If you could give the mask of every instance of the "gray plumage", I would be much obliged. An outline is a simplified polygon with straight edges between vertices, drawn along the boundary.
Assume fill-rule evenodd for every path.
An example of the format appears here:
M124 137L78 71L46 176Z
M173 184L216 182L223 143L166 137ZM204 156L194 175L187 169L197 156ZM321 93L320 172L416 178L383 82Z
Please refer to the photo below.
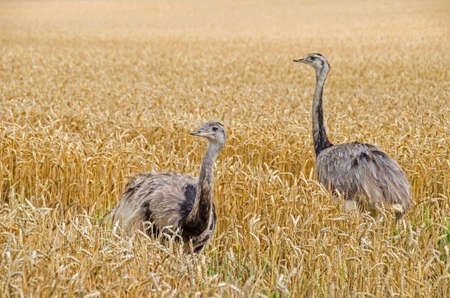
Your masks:
M402 216L411 205L410 185L404 173L398 163L380 149L374 145L355 142L337 145L331 144L328 139L323 119L322 99L323 89L330 66L325 57L317 53L312 53L301 59L295 59L294 62L300 62L311 65L315 69L316 75L316 86L313 99L312 110L312 116L314 147L316 155L316 165L319 181L326 187L334 192L341 193L346 201L355 201L359 207L367 210L374 211L381 205L390 205L398 217Z
M208 139L208 148L202 162L198 180L188 175L183 175L176 173L166 173L152 172L138 175L129 181L118 205L112 212L112 220L119 223L125 231L131 231L135 229L141 229L151 236L157 236L161 234L173 236L187 243L186 249L190 250L191 245L194 252L199 252L205 247L215 232L216 222L216 214L213 199L213 166L226 141L226 134L224 126L217 122L207 122L198 130L191 132L191 135L201 136Z

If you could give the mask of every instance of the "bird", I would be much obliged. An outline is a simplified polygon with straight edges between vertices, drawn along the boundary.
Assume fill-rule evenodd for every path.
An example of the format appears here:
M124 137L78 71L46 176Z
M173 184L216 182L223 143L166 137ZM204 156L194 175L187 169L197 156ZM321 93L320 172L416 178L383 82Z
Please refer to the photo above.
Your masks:
M112 221L126 231L130 232L136 229L140 229L150 236L155 238L161 235L168 235L182 241L185 245L185 251L199 253L209 242L215 231L217 218L215 205L213 199L213 170L216 160L226 141L226 130L220 122L205 122L201 128L189 134L206 138L208 142L208 146L202 162L198 180L189 175L184 175L174 172L152 172L140 174L130 179L119 202L112 212Z
M397 162L375 145L365 143L355 142L334 145L328 139L324 122L322 103L322 98L324 86L330 67L326 58L318 53L311 53L302 58L292 61L310 65L315 69L316 83L312 106L312 130L316 160L316 170L319 182L334 193L343 195L346 209L358 208L376 214L380 206L386 206L391 208L398 219L404 215L411 205L410 185L403 170Z

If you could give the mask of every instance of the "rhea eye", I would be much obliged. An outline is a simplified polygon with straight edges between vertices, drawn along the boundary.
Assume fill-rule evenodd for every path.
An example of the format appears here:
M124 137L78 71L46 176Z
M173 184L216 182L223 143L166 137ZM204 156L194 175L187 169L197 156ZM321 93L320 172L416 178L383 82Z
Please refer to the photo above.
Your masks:
M212 129L213 131L217 131L219 129L217 127L213 127Z

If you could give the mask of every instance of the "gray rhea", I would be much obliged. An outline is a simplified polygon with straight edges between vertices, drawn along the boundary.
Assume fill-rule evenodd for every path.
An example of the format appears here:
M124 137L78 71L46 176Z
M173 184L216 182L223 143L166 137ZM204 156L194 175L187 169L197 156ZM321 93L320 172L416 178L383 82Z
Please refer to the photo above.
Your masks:
M206 246L215 232L216 222L216 213L213 198L213 168L216 160L226 141L226 132L224 126L218 122L207 122L198 130L191 132L191 135L205 137L208 141L208 147L201 166L199 178L196 179L188 175L183 175L173 172L169 173L153 172L141 174L131 179L128 183L120 201L112 213L112 220L119 223L124 230L129 232L137 229L141 229L151 236L170 235L185 242L187 251L191 249L191 244L194 252L199 252Z
M407 211L411 204L410 185L404 173L398 163L375 145L356 142L334 145L328 140L324 124L322 104L323 89L330 67L328 62L324 56L318 53L311 53L300 59L294 59L294 62L300 62L310 65L315 69L316 77L316 86L313 98L312 109L312 128L318 178L323 185L335 193L343 194L347 207L349 202L355 202L359 207L373 212L377 210L380 205L387 205L392 207L398 219Z

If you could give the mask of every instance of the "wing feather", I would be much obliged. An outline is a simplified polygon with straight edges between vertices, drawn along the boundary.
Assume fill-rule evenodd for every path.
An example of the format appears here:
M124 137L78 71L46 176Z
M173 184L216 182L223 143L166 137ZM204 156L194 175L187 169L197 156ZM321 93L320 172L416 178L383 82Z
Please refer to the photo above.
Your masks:
M364 197L369 200L368 205L372 207L381 202L387 203L391 205L401 205L403 212L407 210L411 203L410 186L406 177L399 164L375 145L354 142L352 143L337 145L326 149L320 153L316 160L318 176L320 182L333 191L337 191L343 194L345 199L356 199L359 197Z
M185 208L192 208L192 204L186 204L186 188L190 189L197 184L197 180L191 176L174 173L167 173L151 172L136 176L128 182L124 193L121 200L117 206L113 211L113 221L119 221L125 230L131 230L140 226L144 220L151 221L160 231L165 227L178 228L182 217L187 212Z

